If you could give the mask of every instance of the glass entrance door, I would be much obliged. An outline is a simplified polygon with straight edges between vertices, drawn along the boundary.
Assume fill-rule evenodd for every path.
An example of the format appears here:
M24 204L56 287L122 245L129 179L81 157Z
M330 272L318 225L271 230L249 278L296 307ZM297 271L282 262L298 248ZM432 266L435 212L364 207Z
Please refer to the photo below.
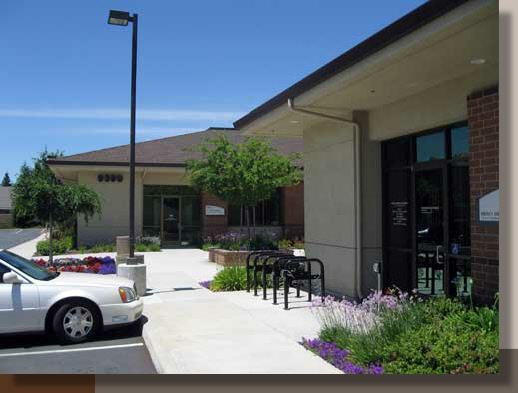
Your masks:
M176 197L163 197L163 214L162 221L163 219L162 233L163 243L176 243L180 242L181 232L181 228L180 224L181 220L180 213L180 198Z
M470 283L471 267L471 222L469 147L469 130L465 121L431 130L382 142L383 184L383 279L384 287L395 285L408 291L414 289L425 294L439 294L467 296L471 293Z
M445 271L446 262L445 245L447 230L445 223L447 214L446 181L446 168L442 166L438 168L415 171L415 186L416 246L416 287L419 293L434 294L444 293Z

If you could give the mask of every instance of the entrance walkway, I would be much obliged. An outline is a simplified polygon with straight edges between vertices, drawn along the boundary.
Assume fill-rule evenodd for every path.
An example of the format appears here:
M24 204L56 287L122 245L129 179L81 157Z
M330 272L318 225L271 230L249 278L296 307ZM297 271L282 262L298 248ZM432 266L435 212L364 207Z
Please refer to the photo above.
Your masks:
M157 370L162 373L215 373L219 374L240 373L296 373L305 374L340 373L337 369L311 353L298 344L302 336L313 338L317 334L318 326L311 313L306 302L301 302L298 307L286 312L281 305L273 306L271 300L265 301L246 292L214 293L200 286L198 282L211 279L220 267L208 261L206 252L195 249L174 249L156 253L145 253L149 287L152 294L145 297L145 316L149 319L144 326L143 336Z

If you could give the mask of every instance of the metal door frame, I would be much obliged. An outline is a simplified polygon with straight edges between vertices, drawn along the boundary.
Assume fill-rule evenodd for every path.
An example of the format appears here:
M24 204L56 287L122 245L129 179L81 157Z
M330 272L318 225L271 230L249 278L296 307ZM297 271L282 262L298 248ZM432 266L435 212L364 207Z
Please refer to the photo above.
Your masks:
M174 199L178 199L178 241L173 241L168 243L175 243L181 244L182 238L182 197L178 195L161 195L161 227L160 231L161 235L161 241L164 245L166 243L164 235L164 198Z

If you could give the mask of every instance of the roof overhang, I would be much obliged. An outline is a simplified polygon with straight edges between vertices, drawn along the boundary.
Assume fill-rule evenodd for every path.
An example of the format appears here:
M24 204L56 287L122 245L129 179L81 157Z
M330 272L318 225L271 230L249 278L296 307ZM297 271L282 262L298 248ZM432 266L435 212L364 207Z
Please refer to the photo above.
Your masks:
M293 98L296 106L336 116L351 118L354 111L369 111L421 94L434 87L461 78L471 78L470 89L479 89L498 83L498 0L452 1L430 1L400 19L301 81L265 103L234 123L247 134L284 135L302 135L304 129L314 126L319 120L291 112L287 105L288 98ZM485 59L484 64L471 64L475 59Z
M129 173L129 164L121 162L101 162L89 161L77 162L61 160L49 160L47 162L52 171L59 177L64 180L75 181L77 180L79 172L102 172ZM157 173L185 173L186 169L186 164L182 163L175 164L157 163L136 163L135 173L148 173L152 172Z

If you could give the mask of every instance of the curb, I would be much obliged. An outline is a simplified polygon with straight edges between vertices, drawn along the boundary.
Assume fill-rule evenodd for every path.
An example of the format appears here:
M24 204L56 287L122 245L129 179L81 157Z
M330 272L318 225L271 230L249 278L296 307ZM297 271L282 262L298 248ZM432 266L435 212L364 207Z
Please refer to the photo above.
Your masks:
M142 337L149 353L153 364L158 374L163 374L165 373L160 363L158 354L152 342L148 329L146 329L146 324L144 324L142 328Z

